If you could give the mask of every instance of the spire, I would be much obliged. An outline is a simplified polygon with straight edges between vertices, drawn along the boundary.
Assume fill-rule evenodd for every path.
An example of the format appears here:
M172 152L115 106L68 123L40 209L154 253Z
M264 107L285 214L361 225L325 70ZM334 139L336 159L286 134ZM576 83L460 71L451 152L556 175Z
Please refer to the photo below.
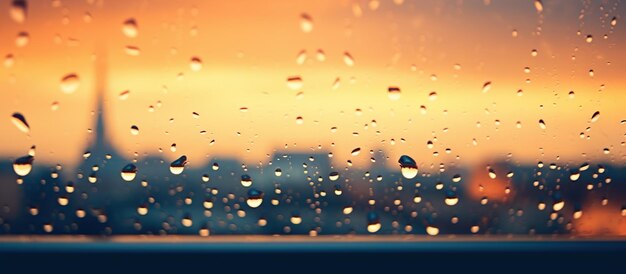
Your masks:
M96 117L95 125L92 129L95 131L95 135L91 142L90 148L95 151L98 150L109 150L111 147L107 140L104 117L104 106L105 94L108 88L107 83L108 80L107 75L107 58L106 51L99 47L96 52L95 67L94 75L95 83L95 93L96 107L95 111Z

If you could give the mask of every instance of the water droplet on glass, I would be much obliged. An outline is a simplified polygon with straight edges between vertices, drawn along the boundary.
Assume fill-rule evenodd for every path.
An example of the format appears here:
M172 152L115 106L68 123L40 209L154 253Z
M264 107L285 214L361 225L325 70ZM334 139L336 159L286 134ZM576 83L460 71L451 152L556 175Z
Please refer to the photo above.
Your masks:
M274 174L275 172L275 176L280 177L282 174L282 170L280 168L276 168Z
M482 91L483 93L487 93L491 88L491 82L489 81L487 82L485 82L482 87Z
M585 40L587 43L591 43L593 40L593 36L591 35L587 35L585 39Z
M142 216L143 216L147 215L148 211L148 208L146 204L144 204L140 205L137 209L137 213Z
M297 225L298 225L302 223L302 217L298 215L295 214L291 216L290 221L292 224Z
M296 118L296 124L298 125L302 125L304 122L303 117L299 116L297 117Z
M535 0L534 3L535 8L539 13L543 11L543 5L541 0Z
M325 61L326 60L326 56L323 50L322 49L318 49L316 53L316 59L321 62Z
M591 118L591 122L594 123L592 122L597 122L599 118L600 114L600 113L601 112L597 111L595 112L594 112Z
M356 148L352 150L351 153L352 156L358 156L361 150L361 148Z
M390 86L389 88L388 86L388 96L390 100L398 100L400 99L401 91L399 87L394 86Z
M138 34L138 25L135 19L133 18L129 18L123 22L122 29L123 34L129 38L133 38L137 36Z
M435 236L439 234L439 229L437 227L431 226L427 226L426 229L427 234L431 236Z
M24 47L29 44L30 38L29 33L25 32L19 32L15 40L15 45L18 47Z
M371 233L375 233L380 230L381 226L379 215L374 212L369 212L367 216L367 231Z
M67 94L70 94L75 92L78 88L80 84L80 80L78 75L74 73L70 73L61 78L61 82L60 87L63 92Z
M452 191L448 191L446 194L445 200L445 204L449 206L453 206L457 204L459 200L458 196L453 192Z
M399 160L398 162L399 162L401 168L401 172L404 178L409 179L415 178L417 176L418 172L418 168L416 163L414 159L407 155L402 155Z
M546 124L543 119L540 119L539 122L539 127L542 129L546 129Z
M13 168L15 173L19 176L25 176L29 174L32 169L32 164L34 160L34 156L28 155L16 159L13 164Z
M296 58L296 63L299 65L301 65L305 63L307 58L306 50L301 50L298 54Z
M29 133L30 129L30 128L24 116L21 114L17 112L16 112L12 114L11 122L18 128L18 129L24 133Z
M133 135L138 135L139 133L139 129L136 125L132 125L130 129L130 133Z
M121 100L127 100L129 96L130 92L129 90L124 90L126 91L122 91L119 95L118 98Z
M302 89L303 85L303 81L301 77L299 76L291 76L287 78L287 85L289 89L296 90L296 91Z
M538 55L538 51L536 49L532 49L531 54L532 57L536 57Z
M351 67L354 66L355 61L354 60L350 53L346 52L344 52L343 60L346 65Z
M254 189L250 189L248 192L248 196L246 200L247 205L252 208L257 208L262 204L264 195L261 191Z
M185 227L191 227L193 225L193 221L190 215L185 215L181 220L181 224Z
M305 33L308 33L312 31L313 29L313 20L310 15L306 14L307 13L302 13L300 16L300 26L301 30Z
M241 176L241 181L240 181L242 186L246 187L250 187L252 184L252 180L250 176L246 174L245 174Z
M329 178L331 181L335 181L339 179L339 173L335 171L332 172L330 172L329 177Z
M133 164L126 164L128 165L124 166L121 172L121 177L126 181L133 181L136 176L137 171L137 167Z
M202 68L202 62L200 58L195 56L191 58L190 67L191 70L196 72L201 70Z
M26 20L28 7L27 2L24 0L13 0L11 4L10 12L10 16L14 21L18 23L22 23Z
M610 25L613 27L615 27L617 23L617 17L613 17L611 21L610 20Z
M139 56L141 52L140 48L136 46L128 45L124 48L124 51L127 55L132 56Z
M173 161L170 165L170 172L175 175L177 175L181 174L184 170L184 168L187 163L187 157L184 155Z

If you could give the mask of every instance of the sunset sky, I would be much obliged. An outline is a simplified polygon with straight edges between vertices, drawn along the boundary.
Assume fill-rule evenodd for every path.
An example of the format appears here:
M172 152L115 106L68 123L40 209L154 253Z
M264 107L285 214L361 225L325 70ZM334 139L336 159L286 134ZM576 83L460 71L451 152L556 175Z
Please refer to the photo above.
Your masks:
M210 157L236 157L247 163L270 160L265 156L276 151L332 151L334 161L342 167L349 158L357 164L369 162L369 150L385 150L393 167L401 154L411 155L421 167L446 162L477 164L510 156L521 163L602 161L624 163L626 134L624 103L626 99L624 5L595 3L586 6L577 1L545 1L540 12L532 1L331 1L132 1L63 1L30 1L24 22L11 17L11 1L0 1L0 53L3 59L0 69L0 141L0 156L13 159L25 155L33 144L37 146L37 162L76 165L91 136L87 131L94 125L96 59L103 58L108 66L105 111L109 137L124 156L162 153L169 160L187 154L191 166L203 165ZM77 91L67 94L60 87L62 77L74 73L81 79ZM14 111L24 115L30 127L30 133L21 132L10 120ZM133 18L139 27L135 38L123 34L123 22ZM287 77L302 77L302 89L294 90L287 85ZM397 101L388 96L388 87L399 87L402 93ZM312 28L308 33L301 27L303 16L312 18ZM191 66L194 56L203 62L198 72ZM124 49L128 46L140 49L137 57ZM298 65L298 55L305 50L307 59ZM353 66L344 60L345 52L354 58ZM137 125L140 134L132 136L130 127ZM358 146L362 152L356 157L349 153ZM28 42L18 38L20 32L28 33ZM591 123L591 116L599 110L599 119ZM178 145L175 154L168 149L173 142ZM129 90L128 98L122 100L119 93ZM539 119L545 121L546 129L539 128ZM490 89L484 93L483 86L491 81ZM324 58L318 59L318 50L324 51ZM432 150L426 146L429 140L434 142ZM58 110L52 110L53 102L58 102ZM303 124L296 123L297 117L303 117Z

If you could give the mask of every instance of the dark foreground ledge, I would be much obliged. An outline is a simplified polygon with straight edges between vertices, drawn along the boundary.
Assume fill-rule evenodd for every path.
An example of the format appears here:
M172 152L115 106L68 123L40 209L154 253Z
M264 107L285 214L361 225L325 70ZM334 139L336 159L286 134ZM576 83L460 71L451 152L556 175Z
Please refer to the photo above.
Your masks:
M26 273L42 271L54 273L130 272L153 273L298 273L424 273L428 272L447 273L626 273L626 238L496 237L445 237L401 236L322 236L318 237L296 236L213 236L207 237L185 236L125 236L103 237L71 236L10 236L0 238L0 274L10 269L15 273Z

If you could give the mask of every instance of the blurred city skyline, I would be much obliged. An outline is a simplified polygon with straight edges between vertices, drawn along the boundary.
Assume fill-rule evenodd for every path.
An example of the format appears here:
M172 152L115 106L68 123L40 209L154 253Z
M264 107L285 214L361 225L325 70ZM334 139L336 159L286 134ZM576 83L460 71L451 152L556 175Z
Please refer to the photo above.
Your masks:
M169 161L187 154L190 166L203 165L212 157L234 157L248 164L269 161L268 156L283 150L306 153L317 151L333 152L333 165L344 168L348 159L358 166L370 165L369 151L383 150L389 156L388 167L396 166L399 155L411 155L424 170L442 163L472 166L509 158L519 163L555 162L576 164L584 162L624 163L623 103L626 81L621 77L624 57L618 45L624 42L624 31L618 18L622 8L616 4L548 2L539 13L531 1L459 2L455 3L368 1L285 2L268 9L265 4L231 1L227 3L185 2L173 8L171 2L129 3L97 1L29 2L26 20L18 22L7 13L0 18L2 36L18 38L0 40L6 58L0 74L0 89L7 91L0 103L1 115L9 118L15 111L24 115L32 129L26 135L8 121L0 124L4 140L0 145L0 154L13 159L25 155L32 145L37 145L37 162L75 167L93 135L88 132L97 116L94 67L99 58L107 60L105 108L111 143L128 159L158 154ZM78 75L80 85L68 94L61 90L61 78L71 74ZM124 24L131 18L136 24L136 37L129 35ZM286 79L300 76L302 87L290 88ZM387 90L396 86L402 91L397 101ZM129 131L133 125L140 129L136 136ZM355 148L362 148L358 157L350 154ZM598 120L591 122L592 114L600 112ZM539 120L545 121L545 130L539 126ZM175 153L169 149L174 142L177 148Z

